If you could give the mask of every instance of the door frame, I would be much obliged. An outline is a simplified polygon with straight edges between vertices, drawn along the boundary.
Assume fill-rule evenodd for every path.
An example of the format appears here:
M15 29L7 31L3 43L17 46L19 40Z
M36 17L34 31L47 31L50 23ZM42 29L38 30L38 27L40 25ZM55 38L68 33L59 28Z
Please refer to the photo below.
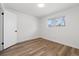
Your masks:
M4 11L2 11L3 15L2 13L2 50L4 50Z
M1 39L2 43L1 41L1 46L2 46L0 51L3 51L4 49L4 12L0 7L1 11L0 9L1 13L1 37L2 37Z

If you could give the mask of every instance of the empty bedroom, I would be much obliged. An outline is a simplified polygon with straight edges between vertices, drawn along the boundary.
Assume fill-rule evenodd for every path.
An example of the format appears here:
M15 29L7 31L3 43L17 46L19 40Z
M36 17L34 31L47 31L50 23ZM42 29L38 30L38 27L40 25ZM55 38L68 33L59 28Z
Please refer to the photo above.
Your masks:
M79 3L0 3L0 56L79 56Z

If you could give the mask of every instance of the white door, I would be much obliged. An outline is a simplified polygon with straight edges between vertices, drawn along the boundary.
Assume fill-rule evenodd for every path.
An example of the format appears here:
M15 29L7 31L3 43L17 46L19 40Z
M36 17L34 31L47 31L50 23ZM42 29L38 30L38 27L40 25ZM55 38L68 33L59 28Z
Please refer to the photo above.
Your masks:
M17 40L17 31L16 33L17 28L16 24L17 20L16 22L17 19L16 14L13 13L8 11L4 11L4 49L5 49L15 44L16 44Z

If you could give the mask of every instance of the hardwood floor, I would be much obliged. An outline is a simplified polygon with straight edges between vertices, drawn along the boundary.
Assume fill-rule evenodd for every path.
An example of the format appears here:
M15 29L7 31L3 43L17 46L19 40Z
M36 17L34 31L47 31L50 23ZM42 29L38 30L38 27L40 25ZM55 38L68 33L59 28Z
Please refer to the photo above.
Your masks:
M79 49L77 49L70 47L60 44L46 40L47 39L37 38L39 39L35 39L24 42L17 44L3 51L2 51L0 55L3 56L79 56Z

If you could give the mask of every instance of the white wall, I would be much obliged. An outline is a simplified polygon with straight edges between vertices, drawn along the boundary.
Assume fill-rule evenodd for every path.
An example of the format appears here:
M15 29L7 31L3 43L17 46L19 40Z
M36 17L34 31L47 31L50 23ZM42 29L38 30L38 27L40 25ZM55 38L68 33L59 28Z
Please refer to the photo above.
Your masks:
M25 41L31 39L37 38L37 34L38 26L38 19L32 16L27 15L23 14L19 14L18 16L17 14L18 22L18 41L20 42Z
M67 45L72 47L79 48L79 7L77 7L67 10L54 14L48 16L43 18L42 20L41 18L41 34L40 32L41 37L45 38L52 41L59 42L59 43ZM60 16L65 16L65 26L64 27L60 26L56 27L55 26L50 28L49 26L48 28L48 18L50 18L59 17Z
M17 35L17 40L11 39L12 40L16 42L17 43L24 41L25 41L39 37L38 36L38 31L37 33L38 27L38 19L35 17L21 13L22 12L18 12L14 10L10 9L4 9L5 11L5 15L7 15L3 18L5 18L5 22L4 26L5 24L4 29L4 40L5 38L4 43L6 43L4 46L4 48L6 48L14 44L13 42L7 45L7 43L10 41L6 40L12 38L10 37L12 36L8 35L9 31L6 31L10 29L5 27L8 27L6 26L10 24L6 23L9 22L7 20L8 18L10 22L10 18L11 19L13 19L15 18L12 18L16 16L17 20L16 18L17 24L17 32L18 30ZM14 21L11 20L11 21L12 22Z
M28 40L33 39L38 37L38 31L37 33L38 27L38 19L37 18L30 15L24 14L20 12L15 11L10 9L7 9L10 11L16 14L17 16L17 32L18 30L17 35L17 42L20 42Z

